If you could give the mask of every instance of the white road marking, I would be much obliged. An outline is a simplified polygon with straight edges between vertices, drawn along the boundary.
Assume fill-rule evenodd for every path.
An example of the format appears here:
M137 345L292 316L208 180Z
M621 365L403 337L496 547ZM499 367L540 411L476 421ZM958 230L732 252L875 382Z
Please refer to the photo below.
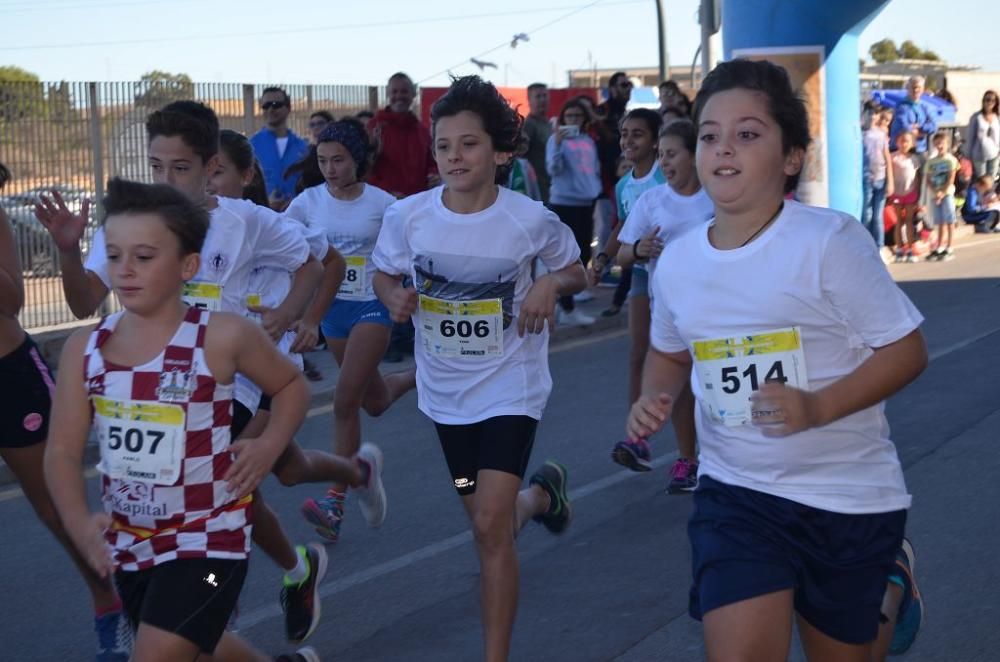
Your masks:
M320 598L325 599L360 585L434 557L473 541L471 530L460 533L427 545L418 549L393 559L323 584L319 590ZM569 492L571 500L576 501L603 490L636 476L636 472L625 469L591 482ZM247 629L274 618L282 617L282 611L278 605L273 603L240 613L237 623L241 629ZM676 458L676 452L659 457L651 462L654 469L672 464Z

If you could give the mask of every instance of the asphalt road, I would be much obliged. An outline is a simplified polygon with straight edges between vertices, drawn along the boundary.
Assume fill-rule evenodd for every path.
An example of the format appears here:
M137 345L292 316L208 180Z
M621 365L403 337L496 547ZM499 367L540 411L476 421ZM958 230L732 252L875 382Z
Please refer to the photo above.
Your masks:
M675 454L670 433L654 440L657 471L640 475L623 471L609 460L609 448L621 435L625 411L627 337L616 332L561 344L550 357L555 388L537 437L532 466L552 456L568 466L576 510L573 526L560 538L530 524L520 538L521 596L512 659L529 661L690 660L703 658L698 625L685 615L690 568L686 529L690 498L664 495L665 473ZM954 262L890 267L925 316L932 362L922 378L892 399L887 410L914 500L907 529L918 553L917 575L928 605L926 627L906 660L957 662L1000 659L999 572L994 553L999 544L1000 456L995 445L1000 424L996 374L1000 365L1000 241L979 239L962 245ZM390 514L382 530L367 530L354 502L349 503L342 541L330 549L330 570L322 588L323 621L310 642L327 660L432 661L478 658L481 651L476 558L462 509L453 489L431 423L416 411L412 393L380 419L364 421L364 436L385 449ZM0 519L3 523L0 594L9 602L0 625L1 660L91 660L90 604L82 582L15 488L0 490ZM279 571L264 555L255 552L241 601L240 626L242 634L273 654L293 650L283 640L278 603ZM297 514L301 501L322 491L313 487L283 488L269 478L264 492L295 541L314 540L312 530ZM298 438L305 447L328 447L330 414L320 408L306 422Z

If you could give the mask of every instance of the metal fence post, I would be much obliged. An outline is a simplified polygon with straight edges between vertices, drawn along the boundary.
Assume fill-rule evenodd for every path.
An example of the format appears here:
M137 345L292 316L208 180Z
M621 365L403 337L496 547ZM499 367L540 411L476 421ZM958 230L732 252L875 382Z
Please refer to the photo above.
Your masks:
M94 208L94 218L100 218L103 212L102 205L105 184L104 165L104 145L102 131L102 120L100 102L98 94L98 86L96 82L89 82L87 88L89 119L90 143L92 150L93 184L96 198Z
M314 108L314 92L313 85L306 85L306 109L310 114Z
M378 88L375 86L368 86L368 109L375 114L379 109Z
M254 134L256 101L254 91L254 86L249 84L243 84L243 91L244 128L244 134L248 136Z

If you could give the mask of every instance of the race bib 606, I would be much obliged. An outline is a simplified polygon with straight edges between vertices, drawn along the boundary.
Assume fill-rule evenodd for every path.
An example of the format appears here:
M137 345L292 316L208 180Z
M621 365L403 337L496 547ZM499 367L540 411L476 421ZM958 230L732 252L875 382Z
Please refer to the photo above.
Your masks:
M93 404L101 458L97 469L114 479L130 480L161 485L173 485L179 480L185 444L185 411L180 405L155 402L144 402L93 396Z
M808 384L800 328L795 327L761 332L738 337L694 341L694 359L706 403L712 418L728 426L736 426L748 423L752 421L750 396L766 382L776 382L803 389Z
M429 354L450 357L475 357L498 356L503 354L503 319L501 299L489 299L465 301L451 301L420 295L419 303L424 347Z

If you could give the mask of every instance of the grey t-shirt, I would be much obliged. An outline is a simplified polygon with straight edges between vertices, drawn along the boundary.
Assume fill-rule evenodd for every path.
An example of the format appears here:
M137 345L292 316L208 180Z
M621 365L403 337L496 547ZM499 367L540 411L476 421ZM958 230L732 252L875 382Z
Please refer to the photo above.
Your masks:
M546 144L552 132L551 124L546 120L529 116L524 120L523 131L528 136L529 142L528 149L525 157L532 165L537 175L542 201L548 202L549 198L550 177L546 169L545 158Z

